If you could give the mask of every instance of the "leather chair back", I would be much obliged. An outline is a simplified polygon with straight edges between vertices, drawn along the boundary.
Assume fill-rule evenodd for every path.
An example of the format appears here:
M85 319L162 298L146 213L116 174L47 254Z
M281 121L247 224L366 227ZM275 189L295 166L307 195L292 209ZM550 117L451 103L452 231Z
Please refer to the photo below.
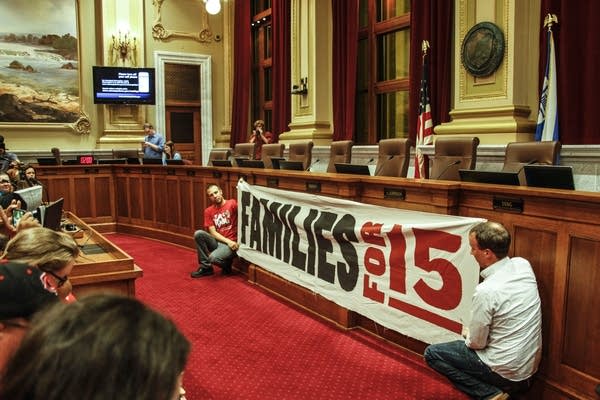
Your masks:
M209 154L208 165L212 165L212 161L215 160L227 160L230 158L231 154L231 150L228 148L212 148Z
M281 143L273 143L269 144L263 144L262 148L261 157L265 168L269 169L273 169L273 166L271 158L274 157L282 157L285 149L285 144Z
M233 158L244 158L248 159L253 160L255 156L255 152L256 144L247 142L249 143L239 143L235 144L233 152Z
M315 144L311 141L306 142L292 143L289 146L289 150L288 161L303 161L303 169L306 170L311 166L312 160L312 149Z
M460 181L458 169L476 169L477 149L479 142L478 137L441 137L436 140L434 146L434 157L430 173L430 179L447 180L451 180Z
M377 176L403 177L407 176L408 169L410 162L410 152L413 144L411 140L407 138L391 138L380 140L378 146L378 159L374 175Z
M330 157L327 172L336 172L335 163L351 163L351 155L352 149L354 142L351 140L344 140L342 141L335 141L331 143L330 148Z
M113 159L130 158L139 158L140 156L140 152L136 149L113 149L112 154L113 152Z
M519 172L519 178L521 185L526 185L523 166L531 164L538 164L555 165L558 163L558 159L562 145L560 141L531 141L529 142L512 142L507 144L505 152L505 159L502 171L509 172Z

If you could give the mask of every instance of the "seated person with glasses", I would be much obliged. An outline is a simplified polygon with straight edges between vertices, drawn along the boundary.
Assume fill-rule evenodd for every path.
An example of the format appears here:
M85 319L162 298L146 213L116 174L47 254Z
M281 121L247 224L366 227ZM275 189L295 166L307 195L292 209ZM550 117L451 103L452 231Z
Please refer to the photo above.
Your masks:
M37 268L42 272L41 279L46 289L56 294L61 301L72 302L75 298L72 293L72 286L68 277L72 270L80 250L77 244L70 235L41 227L37 227L20 231L8 242L2 258L14 262L26 264Z
M4 173L0 173L0 205L4 208L8 208L11 204L14 197L14 187L10 178L8 174Z

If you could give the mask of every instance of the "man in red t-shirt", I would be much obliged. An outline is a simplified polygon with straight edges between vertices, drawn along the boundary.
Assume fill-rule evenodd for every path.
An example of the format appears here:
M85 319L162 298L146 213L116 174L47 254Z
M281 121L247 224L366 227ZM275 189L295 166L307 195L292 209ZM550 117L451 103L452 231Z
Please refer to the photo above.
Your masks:
M221 188L215 184L210 184L207 188L207 194L212 205L206 208L204 212L204 225L206 230L197 230L194 235L194 239L197 247L199 269L191 273L191 278L198 278L214 274L212 264L216 264L221 267L223 275L231 273L231 265L234 257L239 246L237 242L237 201L234 199L225 200Z

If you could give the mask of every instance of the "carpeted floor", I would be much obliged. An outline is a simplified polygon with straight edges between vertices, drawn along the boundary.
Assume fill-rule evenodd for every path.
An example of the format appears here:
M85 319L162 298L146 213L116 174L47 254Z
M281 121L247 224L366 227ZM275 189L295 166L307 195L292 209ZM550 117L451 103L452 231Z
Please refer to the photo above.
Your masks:
M137 297L172 318L192 342L193 349L184 377L188 400L220 399L316 399L331 400L356 399L468 399L444 379L428 368L422 360L405 353L399 348L360 332L343 332L267 295L246 281L243 275L221 276L218 271L214 276L197 279L190 278L189 273L196 268L196 255L194 251L166 243L120 234L109 234L109 238L130 255L144 271L144 276L136 281Z

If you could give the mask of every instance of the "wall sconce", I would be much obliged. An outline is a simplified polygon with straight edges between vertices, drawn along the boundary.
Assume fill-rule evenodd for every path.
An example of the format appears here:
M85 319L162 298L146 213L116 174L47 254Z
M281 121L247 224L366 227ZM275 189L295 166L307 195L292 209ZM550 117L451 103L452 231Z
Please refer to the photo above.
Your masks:
M215 15L219 13L221 9L221 5L220 0L203 0L205 4L205 8L208 14Z
M137 49L137 44L136 37L132 35L128 32L124 34L119 30L118 36L112 35L112 42L110 48L112 66L118 64L118 59L120 59L124 66L126 61L130 62L132 66L137 66L137 59L136 55Z
M308 90L307 85L307 77L300 79L300 85L293 85L292 88L291 94L299 95L303 95L307 94Z

